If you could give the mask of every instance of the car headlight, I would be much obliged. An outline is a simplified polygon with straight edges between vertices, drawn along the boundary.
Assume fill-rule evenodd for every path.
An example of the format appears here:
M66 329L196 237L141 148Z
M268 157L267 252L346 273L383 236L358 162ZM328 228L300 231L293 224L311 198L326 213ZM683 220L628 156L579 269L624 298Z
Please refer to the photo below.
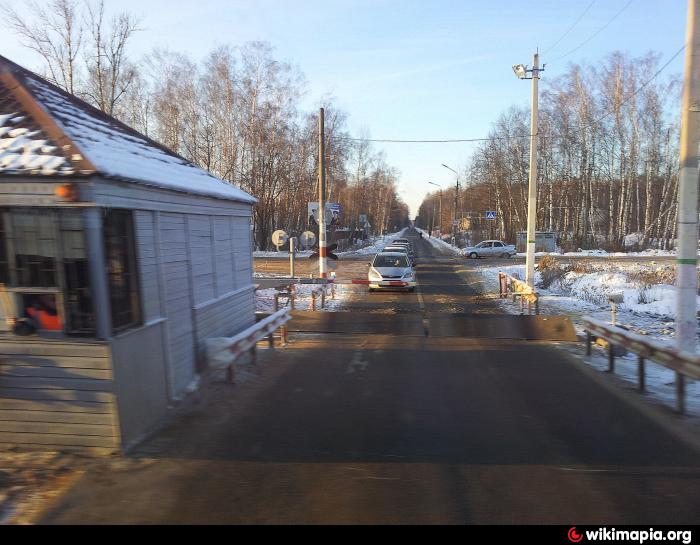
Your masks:
M413 272L409 272L405 274L404 274L402 278L405 279L412 279L414 275L414 273Z
M369 280L373 280L380 281L382 280L382 277L380 273L373 268L370 268L369 275Z

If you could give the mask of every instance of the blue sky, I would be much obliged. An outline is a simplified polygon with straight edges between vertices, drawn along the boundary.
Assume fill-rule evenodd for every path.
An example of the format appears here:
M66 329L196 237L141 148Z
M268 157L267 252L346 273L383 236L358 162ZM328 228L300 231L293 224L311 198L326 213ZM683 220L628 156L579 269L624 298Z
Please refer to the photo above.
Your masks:
M159 46L185 52L195 59L202 59L213 46L228 43L235 45L251 40L266 40L275 46L279 57L297 64L307 77L309 89L303 104L309 109L315 108L320 97L331 92L348 115L352 132L368 131L372 138L423 139L473 138L485 136L499 113L513 104L529 104L529 82L517 81L510 68L515 63L530 63L536 46L546 51L590 5L592 0L325 0L105 0L108 10L128 10L142 16L144 30L134 40L131 55L140 56ZM567 62L596 62L615 49L639 55L653 50L662 53L662 63L684 43L686 0L634 0L606 29L572 55L556 61L606 24L630 0L597 0L573 30L542 61L549 63L541 84L563 72ZM440 164L445 163L459 170L466 164L472 144L376 144L386 152L388 162L401 171L400 193L415 213L432 180L446 187L454 184L454 175ZM30 68L39 67L36 57L16 43L16 38L0 25L0 53ZM682 72L682 54L667 68L666 73Z

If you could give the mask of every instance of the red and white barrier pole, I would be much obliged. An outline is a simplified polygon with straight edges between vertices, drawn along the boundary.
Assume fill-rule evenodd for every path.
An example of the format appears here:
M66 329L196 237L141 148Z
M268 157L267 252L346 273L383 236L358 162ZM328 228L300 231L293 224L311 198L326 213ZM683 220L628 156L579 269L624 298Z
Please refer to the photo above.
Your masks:
M319 118L319 222L319 273L321 278L327 278L327 252L325 207L326 199L326 170L324 120L324 108L321 108Z

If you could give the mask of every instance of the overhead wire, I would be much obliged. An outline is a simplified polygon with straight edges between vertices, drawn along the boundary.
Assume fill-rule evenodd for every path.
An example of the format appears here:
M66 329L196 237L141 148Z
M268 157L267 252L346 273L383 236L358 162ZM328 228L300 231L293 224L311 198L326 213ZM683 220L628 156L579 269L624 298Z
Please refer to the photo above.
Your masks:
M595 4L596 0L592 0L592 1L571 26L558 38L554 44L553 44L542 53L542 55L545 55L553 49L572 31L588 12L594 4Z
M465 143L515 139L522 138L531 138L529 134L521 135L499 136L490 137L449 139L376 139L341 136L330 136L331 139L359 142L386 143ZM626 104L662 73L685 49L685 43L681 48L676 51L651 77L638 87L616 107L616 109ZM612 109L599 118L588 127L593 128L602 121L613 113L615 109ZM552 136L539 134L538 137L543 138L552 138Z
M550 62L555 62L565 58L575 52L588 43L594 38L602 32L613 22L631 5L633 0L628 0L628 2L617 12L601 27L577 46L566 53Z

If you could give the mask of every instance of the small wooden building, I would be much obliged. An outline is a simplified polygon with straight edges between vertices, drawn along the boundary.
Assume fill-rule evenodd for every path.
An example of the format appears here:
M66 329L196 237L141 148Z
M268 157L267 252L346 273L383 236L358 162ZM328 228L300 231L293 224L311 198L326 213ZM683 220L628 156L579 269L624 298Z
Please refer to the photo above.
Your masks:
M254 323L254 289L252 281L251 216L255 199L243 191L212 176L166 148L8 60L0 57L0 445L88 450L111 452L124 450L155 427L171 402L182 398L195 386L202 368L203 340L209 337L233 335ZM25 336L16 334L19 321L37 326L38 332Z

